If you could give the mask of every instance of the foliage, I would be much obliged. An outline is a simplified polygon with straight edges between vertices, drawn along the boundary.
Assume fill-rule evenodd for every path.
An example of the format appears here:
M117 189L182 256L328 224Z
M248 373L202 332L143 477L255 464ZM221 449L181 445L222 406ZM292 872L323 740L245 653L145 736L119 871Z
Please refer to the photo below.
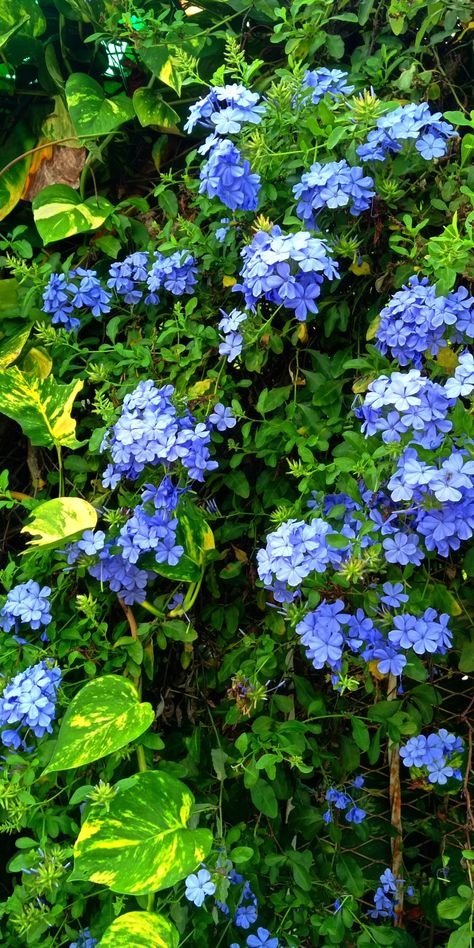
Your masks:
M474 315L472 293L474 116L468 98L472 24L467 3L294 0L279 7L267 0L187 3L5 0L0 13L4 131L1 165L0 409L6 452L0 499L6 517L0 622L1 825L7 855L0 923L2 944L60 946L243 946L469 946L473 936L470 677L473 670L474 462L472 419Z

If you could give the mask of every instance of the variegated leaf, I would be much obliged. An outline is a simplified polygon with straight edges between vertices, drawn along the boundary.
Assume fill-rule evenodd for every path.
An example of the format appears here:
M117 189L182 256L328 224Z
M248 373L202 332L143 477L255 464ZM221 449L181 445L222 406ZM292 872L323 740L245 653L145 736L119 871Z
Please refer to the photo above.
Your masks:
M211 849L212 835L208 829L188 829L187 825L194 803L193 795L181 782L161 771L151 771L137 774L126 780L110 803L107 813L94 812L84 822L74 848L74 870L69 879L86 880L110 887L112 891L123 894L141 895L157 891L173 885L198 868Z
M177 930L168 919L161 915L149 912L143 911L141 912L130 912L115 919L105 932L98 944L97 948L145 948L178 948L179 938Z
M67 185L55 184L44 188L34 197L32 204L34 220L39 233L45 244L68 238L77 234L97 230L114 210L113 205L106 199L100 196L96 196L83 200L75 190Z
M116 751L137 738L150 726L154 719L154 712L150 703L140 703L136 689L130 681L119 676L107 675L87 683L75 696L65 714L60 727L58 739L51 760L43 773L72 769L102 758Z
M66 541L70 541L75 535L82 534L85 530L94 528L97 522L97 514L93 506L81 498L69 497L59 497L45 502L36 507L28 523L20 532L29 534L34 538L28 543L29 548L42 547L40 548L56 547Z
M91 77L83 73L73 73L66 82L65 90L69 113L78 136L85 135L101 135L108 134L134 117L134 108L131 100L124 92L112 98L107 99L101 86Z
M24 433L31 441L33 445L51 448L57 445L72 447L78 446L75 437L76 422L71 415L72 406L76 396L83 386L83 381L78 381L67 384L58 383L53 377L42 379L27 376L14 366L0 373L0 412L15 420L21 427Z

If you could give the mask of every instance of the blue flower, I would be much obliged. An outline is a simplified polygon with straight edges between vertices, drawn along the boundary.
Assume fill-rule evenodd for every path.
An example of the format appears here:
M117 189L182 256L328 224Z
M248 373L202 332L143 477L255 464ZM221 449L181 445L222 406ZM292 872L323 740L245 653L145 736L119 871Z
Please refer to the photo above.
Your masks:
M73 308L72 295L73 284L69 282L64 274L51 274L47 285L43 295L43 311L52 316L51 324L62 326L69 332L77 330L80 325L80 320L76 317L72 316Z
M233 428L236 424L236 419L232 413L231 409L218 402L214 407L213 411L209 416L208 420L211 424L215 425L218 431L224 431L229 428Z
M155 574L140 568L125 559L122 555L110 552L112 544L108 543L99 554L97 563L88 567L88 573L102 583L107 582L114 593L128 605L143 602L146 598L146 584Z
M248 905L242 905L237 908L234 918L234 924L238 927L245 929L249 928L256 922L258 913L255 905L251 903Z
M25 747L24 739L20 735L20 728L26 728L31 730L39 739L46 733L52 733L52 722L55 717L55 708L57 693L61 678L61 670L56 666L52 666L44 660L16 675L6 686L0 696L0 726L17 725L14 729L3 730L1 739L5 746L19 747L21 742Z
M361 789L365 784L365 780L363 776L362 775L358 775L353 779L352 784L355 789Z
M423 553L418 547L419 540L417 536L413 534L408 534L400 531L391 536L383 540L383 547L385 559L390 563L397 563L403 566L410 564L418 566L424 557Z
M278 948L279 944L278 938L272 937L269 931L261 927L257 927L257 934L252 934L247 937L246 943L249 948Z
M381 674L391 674L397 677L402 674L403 670L407 663L406 656L397 651L394 647L387 643L387 644L377 646L372 653L372 659L377 661L377 667Z
M345 814L345 819L349 822L356 824L360 824L365 818L367 814L364 810L354 805Z
M209 127L214 127L218 134L238 133L244 123L258 124L265 110L265 104L260 102L260 95L249 90L243 84L230 84L225 86L211 88L207 96L201 99L191 107L189 117L184 126L184 131L191 132L197 123Z
M397 583L393 584L387 582L382 585L383 595L379 595L380 601L386 605L393 608L399 608L404 603L408 602L408 597L404 592L404 587L402 583Z
M204 868L199 870L196 874L192 874L188 875L185 881L185 897L190 901L194 903L197 907L201 907L207 895L213 895L216 889L215 885L211 880L211 873Z
M109 271L110 277L107 282L107 286L115 291L119 296L122 296L127 304L133 305L139 302L143 297L143 289L148 277L148 269L150 262L150 255L146 252L136 252L129 255L121 262L114 262L111 266Z
M356 150L359 157L366 161L373 160L384 161L389 153L396 153L401 151L403 142L407 140L415 140L418 151L425 158L440 157L447 153L447 140L458 135L449 123L442 121L442 113L431 114L428 103L411 103L407 105L401 106L377 119L376 128L369 133L366 144L359 146Z
M71 285L73 304L76 309L84 307L90 310L95 318L100 318L101 316L110 312L110 294L103 287L94 270L79 268L70 272L70 276L74 278L78 276L81 277L78 287L74 284Z
M474 356L469 352L465 351L458 356L458 363L453 376L447 380L444 387L446 393L449 398L457 398L461 396L466 397L470 395L474 389Z
M454 755L463 752L463 745L461 739L452 734L448 733L446 729L440 729L437 733L433 733L428 736L420 735L409 739L405 746L401 747L400 754L405 766L423 769L429 783L444 785L449 778L462 780L462 775L458 767L453 767L450 762Z

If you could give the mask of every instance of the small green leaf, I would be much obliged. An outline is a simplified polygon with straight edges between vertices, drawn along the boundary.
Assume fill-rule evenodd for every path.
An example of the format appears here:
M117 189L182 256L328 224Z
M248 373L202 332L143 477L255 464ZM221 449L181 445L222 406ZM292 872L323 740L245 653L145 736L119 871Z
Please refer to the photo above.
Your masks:
M54 378L40 379L27 376L14 366L0 373L0 412L18 423L33 445L51 448L57 445L76 447L75 431L76 423L71 414L72 405L76 396L83 386L83 381L72 382L66 385L56 382Z
M130 912L115 919L107 929L98 944L97 948L128 948L132 945L136 948L178 948L179 936L177 929L164 916L144 911L139 912Z
M65 87L65 91L69 112L75 129L78 135L106 135L134 117L134 110L132 101L124 92L108 100L101 86L91 77L83 73L74 73L68 77Z
M80 196L74 189L67 185L55 184L42 189L32 201L33 215L37 229L42 239L46 244L71 237L77 234L93 231L99 228L114 210L113 205L106 199L100 196L95 196L82 200Z
M258 810L266 816L272 819L276 818L278 811L278 806L276 797L273 788L268 782L260 777L250 789L251 798L254 805Z
M206 829L188 829L187 824L194 806L193 794L181 782L161 771L150 771L129 777L110 803L107 813L95 814L88 817L83 824L74 848L74 870L69 879L95 882L121 894L143 895L172 886L197 868L209 853L212 845L212 833Z
M112 675L107 675L88 683L75 695L63 718L53 755L44 773L67 770L90 763L114 752L138 738L154 721L153 707L147 703L140 703L136 689L131 682L124 678Z
M358 747L363 751L367 751L370 745L370 736L369 729L359 718L355 717L351 719L352 733L354 740Z
M97 514L93 506L83 499L74 497L59 497L37 505L26 526L22 528L21 533L29 534L34 538L29 541L27 549L36 548L53 548L88 529L94 529L97 522Z
M456 919L461 916L468 907L471 902L457 896L453 896L439 902L437 909L438 914L441 919L451 920Z
M33 0L2 0L0 7L0 33L4 33L8 31L14 32L19 26L21 22L21 32L33 37L38 37L42 35L46 28L46 21L39 4Z
M138 118L141 125L145 127L151 125L157 126L160 130L171 131L176 134L181 134L177 124L180 120L177 112L163 100L162 97L156 90L143 87L136 90L133 95L133 105Z
M170 55L168 47L164 45L162 46L141 46L139 50L140 58L150 71L166 85L174 89L174 91L180 96L182 84L182 76L173 57Z
M234 863L238 865L243 864L247 862L252 858L254 854L254 850L250 847L246 846L240 846L233 849L230 854L230 857Z

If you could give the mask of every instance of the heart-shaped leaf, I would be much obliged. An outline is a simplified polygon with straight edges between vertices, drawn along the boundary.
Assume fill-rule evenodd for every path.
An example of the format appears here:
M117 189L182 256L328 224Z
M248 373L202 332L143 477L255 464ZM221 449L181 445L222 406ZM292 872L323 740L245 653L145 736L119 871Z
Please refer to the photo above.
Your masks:
M66 770L92 762L116 751L137 738L150 726L154 719L154 712L150 703L140 703L136 689L130 681L119 676L107 675L87 683L75 696L70 704L62 721L57 742L51 760L43 773Z
M33 215L39 233L45 244L64 239L78 234L95 230L101 226L114 209L112 204L106 199L100 196L96 196L83 200L71 186L58 184L43 188L32 201Z
M73 73L68 79L65 86L66 98L70 115L75 129L78 135L103 135L108 134L134 117L134 108L131 100L124 92L107 100L101 86L91 77L83 73Z
M128 948L132 945L136 948L177 948L179 941L179 936L177 930L165 916L143 911L141 912L130 912L115 919L105 932L96 948Z
M133 95L133 105L138 118L142 126L154 125L158 126L161 130L171 131L176 134L181 134L177 125L179 121L179 116L174 109L165 102L159 93L155 90L144 87L136 90Z
M188 829L187 825L194 803L193 795L181 782L161 771L152 771L133 775L110 802L107 812L98 813L96 809L84 822L74 848L74 869L70 880L86 880L108 886L112 891L123 894L142 895L172 886L197 868L211 850L212 834L208 829Z

